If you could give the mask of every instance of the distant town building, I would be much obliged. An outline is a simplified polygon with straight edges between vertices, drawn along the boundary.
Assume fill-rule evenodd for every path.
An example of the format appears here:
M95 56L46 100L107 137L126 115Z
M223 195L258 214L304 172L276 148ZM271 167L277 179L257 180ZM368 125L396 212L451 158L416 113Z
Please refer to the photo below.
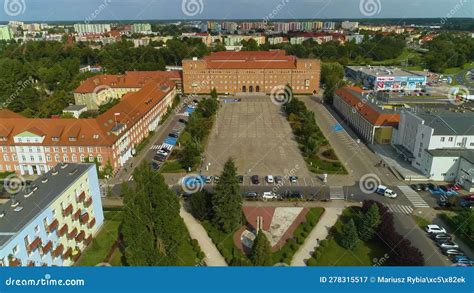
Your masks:
M400 115L392 110L384 109L368 98L361 88L355 87L346 87L335 91L333 105L336 110L359 136L368 144L390 144L393 130L398 124L400 119Z
M419 90L426 86L427 80L427 76L416 73L406 70L394 67L374 66L347 66L345 69L346 76L357 82L362 84L366 87L378 91L383 91L387 90L394 91L401 91L399 90L410 91Z
M87 72L98 73L103 71L103 68L101 66L97 66L87 65L88 66L84 66L79 69L80 72L83 73Z
M97 170L95 164L59 164L21 191L13 195L9 201L0 206L0 266L70 266L79 258L86 247L91 244L92 240L103 223L104 218L101 200Z
M289 56L283 51L277 50L268 52L262 51L254 52L250 51L244 52L217 52L201 59L196 58L183 60L183 87L185 93L197 93L201 94L208 93L214 88L220 93L271 93L277 88L289 84L295 93L305 94L311 94L319 91L320 69L320 61L316 59L299 59L294 56Z
M2 25L1 27L0 25L0 40L10 41L13 37L12 31L11 31L10 27L6 25Z
M346 35L345 37L347 42L351 42L353 41L357 44L358 44L362 43L364 39L364 35L356 34L352 35Z
M80 35L91 33L101 33L110 32L111 30L111 25L109 24L91 24L81 23L79 24L74 24L74 31Z
M393 133L392 144L399 153L417 169L421 171L425 176L432 180L439 181L447 181L462 180L464 187L468 190L473 191L474 187L472 179L474 172L474 130L472 127L472 121L474 121L474 112L468 112L464 113L444 111L436 112L430 112L424 111L419 113L415 113L410 111L402 111L399 128Z
M335 30L336 26L336 22L324 22L323 25L323 29L326 30Z
M134 33L149 34L152 32L151 25L148 23L136 23L131 26L131 32Z
M63 114L71 114L74 118L78 119L82 113L86 112L87 111L87 107L84 105L73 105L69 106L63 110Z
M341 28L345 30L354 30L358 28L359 24L359 22L343 21L341 24Z

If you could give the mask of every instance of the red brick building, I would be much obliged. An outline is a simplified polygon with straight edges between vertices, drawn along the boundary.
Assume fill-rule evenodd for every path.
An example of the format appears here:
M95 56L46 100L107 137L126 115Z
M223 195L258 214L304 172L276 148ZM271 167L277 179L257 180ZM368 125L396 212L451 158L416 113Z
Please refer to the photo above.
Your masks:
M316 59L300 59L294 56L286 55L285 51L276 50L274 51L217 52L201 59L183 60L183 91L186 93L207 94L215 87L218 93L264 93L269 94L277 88L289 84L297 94L311 94L319 90L320 80L320 61Z

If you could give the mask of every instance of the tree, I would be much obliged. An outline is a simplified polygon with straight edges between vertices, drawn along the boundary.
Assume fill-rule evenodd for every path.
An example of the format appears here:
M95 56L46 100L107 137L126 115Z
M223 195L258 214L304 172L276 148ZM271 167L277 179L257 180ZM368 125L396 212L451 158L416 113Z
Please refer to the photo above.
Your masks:
M192 168L199 162L200 148L200 146L196 143L191 140L187 140L189 141L183 142L183 149L180 151L179 156L179 160L182 166L185 168L191 167Z
M358 239L358 235L356 226L354 220L351 218L348 222L343 225L340 237L340 245L345 248L349 250L353 250L355 247L357 243Z
M372 204L366 213L362 213L358 228L359 238L364 241L368 241L372 239L376 232L380 223L380 216L378 207L376 204Z
M197 219L202 221L211 218L212 214L212 198L211 194L204 190L193 194L189 200L189 206L191 214Z
M122 232L126 263L133 266L152 266L175 265L178 263L178 253L181 242L190 240L182 219L179 214L180 206L178 199L174 193L169 189L161 175L153 171L148 164L144 162L133 172L133 178L135 183L132 187L126 184L123 185L124 207L124 213L122 227Z
M242 222L242 197L240 193L240 189L237 177L236 176L236 168L233 160L229 159L224 165L224 169L221 175L221 179L216 186L214 195L213 196L213 222L218 228L227 233L231 232L240 226Z
M325 104L332 104L334 94L336 89L337 89L343 85L344 69L339 63L335 62L336 63L323 63L321 70L321 81L325 89L323 97Z
M271 246L269 241L264 233L260 231L257 235L253 243L252 250L250 258L255 266L269 266L273 265L272 258Z

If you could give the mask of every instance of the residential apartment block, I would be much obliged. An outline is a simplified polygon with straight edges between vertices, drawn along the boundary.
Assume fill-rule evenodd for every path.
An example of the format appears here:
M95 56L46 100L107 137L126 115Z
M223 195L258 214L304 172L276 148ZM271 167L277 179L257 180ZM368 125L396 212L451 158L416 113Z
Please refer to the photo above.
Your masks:
M126 93L118 104L96 118L86 119L58 119L26 118L7 110L0 110L0 172L14 172L31 175L40 175L47 172L59 163L77 163L97 160L101 165L100 170L109 163L116 172L134 155L136 146L158 127L160 121L170 107L177 92L176 83L166 76L159 75L143 81L143 86L139 91ZM118 91L122 90L122 85L118 85Z
M294 92L298 94L311 94L319 91L320 73L320 61L316 59L299 59L294 56L288 56L284 51L277 50L266 52L262 51L254 52L250 51L246 52L220 52L214 53L202 59L191 59L183 60L183 89L185 93L207 94L214 88L220 93L227 93L231 94L240 93L272 93L275 88L284 86L288 84L292 87Z
M0 206L0 266L70 266L80 257L81 253L92 241L94 236L102 225L104 218L101 201L97 172L95 164L60 164L36 180L27 188L12 196L11 200Z

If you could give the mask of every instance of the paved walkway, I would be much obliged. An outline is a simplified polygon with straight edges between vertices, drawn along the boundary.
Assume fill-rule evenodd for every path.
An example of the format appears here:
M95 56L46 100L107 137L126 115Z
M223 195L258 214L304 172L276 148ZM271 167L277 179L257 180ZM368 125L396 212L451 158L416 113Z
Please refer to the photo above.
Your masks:
M318 245L318 240L324 240L328 235L330 228L334 226L344 209L343 207L337 208L331 207L325 209L325 211L318 222L315 227L310 233L303 244L300 247L293 257L291 262L291 266L306 266L305 260L311 258L311 254Z
M205 253L206 257L205 261L208 266L227 266L227 263L214 244L204 228L202 226L195 218L181 207L180 214L183 219L186 226L192 238L197 240L202 251Z

